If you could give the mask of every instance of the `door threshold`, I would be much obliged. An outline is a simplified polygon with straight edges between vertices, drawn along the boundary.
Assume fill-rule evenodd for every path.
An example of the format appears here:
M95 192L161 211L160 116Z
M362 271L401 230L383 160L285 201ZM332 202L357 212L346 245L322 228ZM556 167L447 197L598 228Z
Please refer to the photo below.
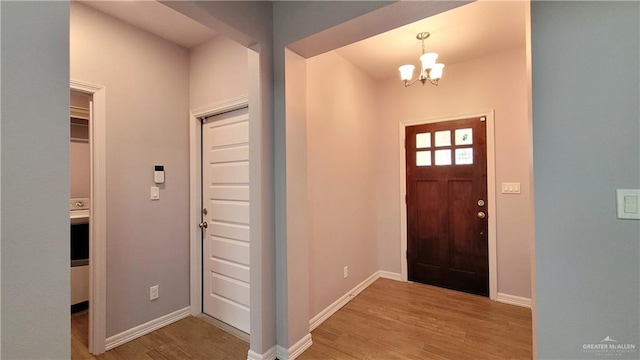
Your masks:
M250 339L250 335L232 326L227 324L204 313L202 313L196 316L202 319L216 327L230 334L235 336L248 343L249 343Z

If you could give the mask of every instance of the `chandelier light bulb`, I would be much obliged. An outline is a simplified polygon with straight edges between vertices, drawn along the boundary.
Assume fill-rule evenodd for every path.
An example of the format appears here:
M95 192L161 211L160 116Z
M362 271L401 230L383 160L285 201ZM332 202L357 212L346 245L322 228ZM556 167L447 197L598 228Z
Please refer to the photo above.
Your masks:
M442 79L443 69L445 65L441 63L436 63L431 69L429 74L431 79L438 81L441 77Z
M413 74L415 67L414 65L403 65L399 67L399 68L401 79L401 80L405 81L409 81L413 78Z
M420 60L422 64L422 71L427 70L433 68L436 63L439 54L432 52L428 53L426 53L420 56Z

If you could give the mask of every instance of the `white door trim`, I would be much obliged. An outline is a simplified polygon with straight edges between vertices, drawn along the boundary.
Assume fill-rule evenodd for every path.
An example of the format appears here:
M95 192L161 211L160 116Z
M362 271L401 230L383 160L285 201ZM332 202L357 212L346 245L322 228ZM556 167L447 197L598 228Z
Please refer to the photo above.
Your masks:
M440 118L421 120L413 120L401 121L399 124L399 140L398 144L400 163L400 192L399 196L400 208L401 249L400 253L401 261L401 281L408 281L407 261L406 257L407 247L407 215L405 199L406 193L406 164L405 141L405 127L410 126L441 122L468 118L485 116L487 119L486 135L487 151L487 174L488 208L489 251L488 255L489 261L489 291L490 299L496 300L497 296L497 242L496 201L495 158L494 115L494 110L490 110L469 114L464 114Z
M190 303L191 315L195 316L202 313L202 255L201 232L197 225L200 221L201 217L201 198L202 194L201 189L201 138L202 128L200 118L211 116L246 107L249 105L248 96L242 96L194 110L190 112L190 156L190 240ZM251 140L249 145L251 148Z
M90 216L89 220L90 236L90 258L89 267L90 271L89 310L89 344L88 349L90 353L97 355L105 352L106 330L106 193L106 91L105 87L71 80L70 89L90 94L93 98L92 116L90 127L90 159L91 163L90 188Z

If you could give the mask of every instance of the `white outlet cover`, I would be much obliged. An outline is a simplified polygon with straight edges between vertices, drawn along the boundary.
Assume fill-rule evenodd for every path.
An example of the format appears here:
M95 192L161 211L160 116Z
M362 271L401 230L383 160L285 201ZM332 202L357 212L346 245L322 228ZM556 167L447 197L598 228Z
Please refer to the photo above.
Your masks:
M616 189L617 215L617 219L640 219L640 189Z

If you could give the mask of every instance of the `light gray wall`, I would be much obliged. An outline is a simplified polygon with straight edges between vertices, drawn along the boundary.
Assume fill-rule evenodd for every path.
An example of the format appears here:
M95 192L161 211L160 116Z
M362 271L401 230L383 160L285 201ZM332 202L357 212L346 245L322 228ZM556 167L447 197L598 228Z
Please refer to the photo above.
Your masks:
M190 50L190 70L189 95L190 107L192 111L203 107L213 105L230 99L248 95L248 57L246 48L222 35L218 35Z
M70 141L70 198L86 198L90 197L90 150L88 142L76 141Z
M307 99L306 166L308 189L305 200L308 195L310 317L316 315L378 270L378 242L376 238L376 212L377 208L376 185L378 158L375 151L378 143L377 130L377 119L379 108L376 102L376 82L333 50L307 60ZM287 83L287 95L297 90ZM348 278L343 277L343 267L348 265ZM291 120L287 113L287 122Z
M69 225L68 208L69 184L69 4L65 2L11 2L1 1L0 5L1 19L1 89L1 213L2 225L0 237L2 242L1 277L2 290L1 307L1 359L68 359L70 355L69 344L70 333L69 314Z
M640 188L639 36L639 2L539 2L532 2L532 46L535 215L536 219L537 317L538 354L540 358L585 359L601 357L583 352L583 344L599 344L607 335L622 344L636 344L636 351L620 357L637 360L640 355L640 220L616 220L615 190L619 188Z
M309 243L306 192L307 188L306 159L306 120L298 115L306 109L306 96L285 93L285 78L296 76L304 76L304 64L300 65L300 59L294 52L285 57L285 48L288 44L353 17L369 12L387 3L363 2L359 5L352 2L279 2L274 5L274 88L275 196L276 234L277 322L277 333L278 345L289 348L309 333L309 286L295 286L309 283ZM286 57L296 69L290 67L285 71ZM290 119L286 116L295 116Z
M307 161L307 115L305 102L307 91L306 60L290 50L286 49L285 53L286 69L285 80L287 88L292 89L286 95L286 102L293 105L286 108L286 116L288 120L286 126L287 135L286 140L286 147L299 150L287 155L286 192L286 208L290 211L287 215L286 239L295 239L287 242L286 251L287 256L278 261L281 269L302 269L298 272L292 273L286 273L286 291L279 292L278 311L278 328L285 325L289 334L278 334L289 342L287 347L291 346L309 333L308 321L302 321L292 317L292 313L307 320L309 316L309 302L304 300L309 298L309 275L308 260L309 244L307 237L309 227L307 202L308 194L306 165ZM278 337L278 344L282 346L281 337Z
M162 1L166 5L213 29L218 33L248 48L249 83L250 131L250 192L252 205L250 210L251 226L251 301L251 328L250 351L256 354L264 354L276 344L275 246L273 201L274 197L273 142L273 120L272 115L273 97L272 14L272 3L265 1L192 1L188 2Z
M78 2L71 2L70 47L71 80L105 86L106 101L107 229L107 293L106 306L107 338L159 317L189 306L189 207L188 113L189 99L189 57L186 49L108 16ZM165 183L160 186L160 201L149 200L150 186L154 186L152 169L155 164L165 166ZM149 287L159 285L159 300L149 301Z

